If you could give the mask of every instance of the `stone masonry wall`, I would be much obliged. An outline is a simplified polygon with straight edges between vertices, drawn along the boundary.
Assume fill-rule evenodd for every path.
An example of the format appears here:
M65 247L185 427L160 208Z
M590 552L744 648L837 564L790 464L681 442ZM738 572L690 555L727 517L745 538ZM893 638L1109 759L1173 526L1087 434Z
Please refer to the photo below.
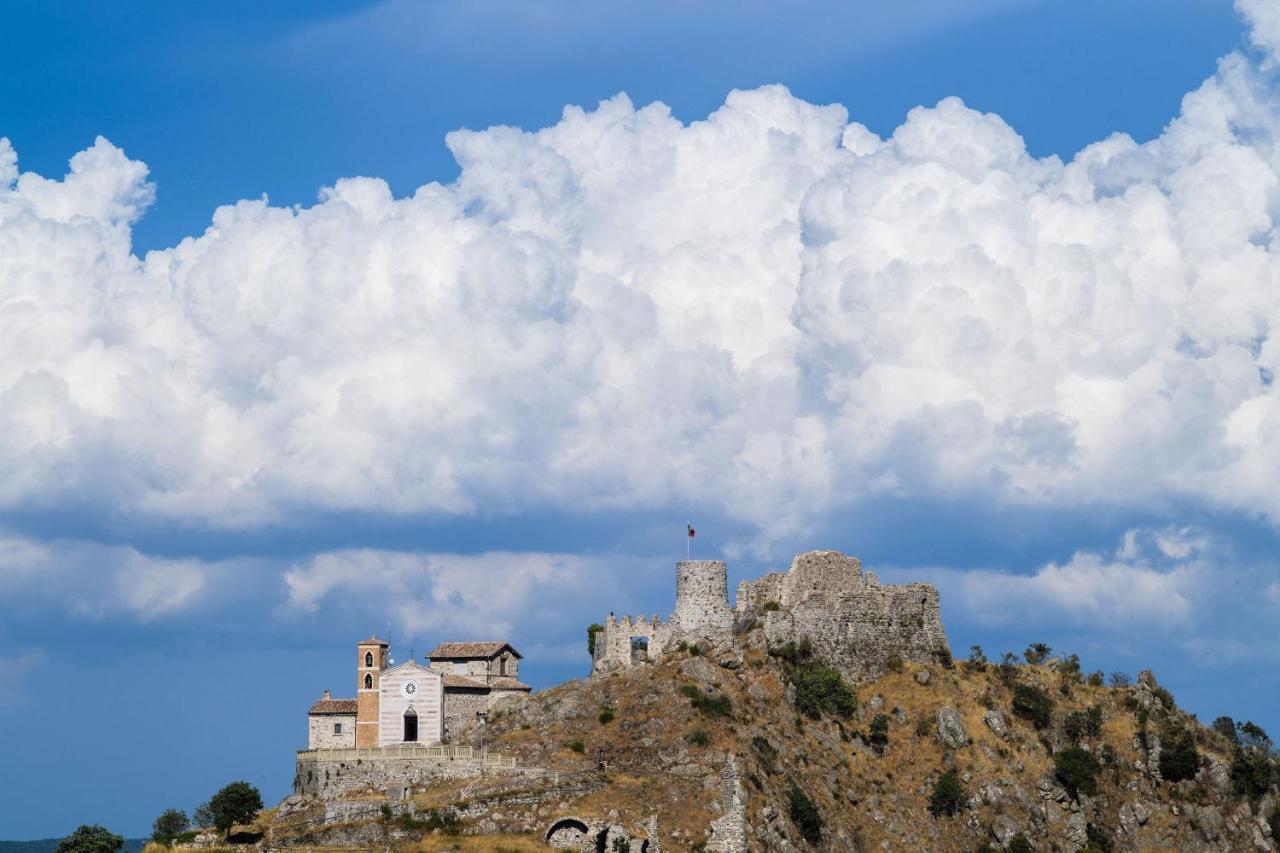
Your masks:
M356 715L325 714L308 716L308 749L350 748L355 746ZM336 735L333 730L335 722L342 725L342 732Z
M778 611L757 613L771 647L808 638L819 658L855 677L875 677L883 673L894 660L929 662L950 651L940 617L940 603L937 591L930 583L881 586L873 573L863 574L859 560L833 551L799 554L781 584ZM761 596L752 591L750 604L739 604L743 611L764 605Z
M388 791L423 788L440 779L470 778L480 776L482 769L478 762L457 760L440 761L406 758L365 758L358 760L336 760L298 755L293 793L328 799L337 799L369 792L385 795ZM484 766L483 773L540 776L546 772L536 768Z
M648 621L642 616L616 618L611 613L604 623L604 631L597 634L593 664L593 671L604 671L632 665L634 657L642 657L647 660L658 659L669 640L671 632L668 624L662 622L656 614ZM631 645L634 638L644 638L647 642L647 652L633 654Z

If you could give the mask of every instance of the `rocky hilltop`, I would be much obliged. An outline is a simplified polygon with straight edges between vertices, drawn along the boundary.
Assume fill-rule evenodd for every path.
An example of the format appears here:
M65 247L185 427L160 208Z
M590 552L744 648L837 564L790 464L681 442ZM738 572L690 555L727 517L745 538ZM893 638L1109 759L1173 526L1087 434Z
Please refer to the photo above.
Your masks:
M1278 832L1276 755L1262 730L1221 719L1209 728L1177 708L1175 699L1145 671L1135 681L1084 674L1074 656L1056 657L1034 645L1023 659L952 661L948 652L928 661L877 657L874 673L851 672L838 652L791 631L779 597L747 596L758 612L736 622L731 636L716 645L706 641L677 647L646 666L626 666L551 689L495 715L483 732L486 747L515 765L440 775L395 793L362 782L357 759L325 770L333 783L345 773L355 784L287 799L270 819L266 844L271 847L409 845L425 850L740 851L810 850L1053 851L1105 850L1274 851ZM480 730L459 737L479 746Z

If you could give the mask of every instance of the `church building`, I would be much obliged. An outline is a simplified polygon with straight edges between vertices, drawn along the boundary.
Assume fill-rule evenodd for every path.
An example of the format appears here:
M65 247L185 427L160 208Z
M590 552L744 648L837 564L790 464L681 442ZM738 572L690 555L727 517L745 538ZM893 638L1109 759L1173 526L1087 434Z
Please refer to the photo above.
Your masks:
M521 700L528 697L531 688L517 679L520 653L507 642L453 642L440 644L427 658L429 665L411 659L391 666L389 643L373 636L357 644L357 694L355 699L334 699L327 689L308 713L308 750L442 744L504 699Z

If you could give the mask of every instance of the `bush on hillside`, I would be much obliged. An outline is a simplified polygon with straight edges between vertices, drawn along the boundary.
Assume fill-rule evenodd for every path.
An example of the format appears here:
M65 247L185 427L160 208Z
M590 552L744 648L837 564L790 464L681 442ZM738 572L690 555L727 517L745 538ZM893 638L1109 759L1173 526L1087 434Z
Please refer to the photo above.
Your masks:
M1028 720L1037 728L1043 729L1049 726L1052 719L1053 701L1042 689L1034 685L1022 684L1015 684L1013 690L1012 711L1015 715Z
M874 749L877 754L883 754L889 743L888 734L888 717L883 714L878 714L873 719L869 727L868 743Z
M124 844L123 837L112 833L102 826L96 825L81 825L71 834L60 841L56 849L56 853L117 853Z
M949 769L941 774L935 784L929 798L929 811L935 816L953 816L959 812L963 806L965 795L958 773L955 769Z
M1011 838L1008 845L1005 849L1009 853L1035 853L1029 841L1024 834L1018 833Z
M1101 765L1092 754L1078 747L1069 747L1058 752L1054 757L1055 777L1063 786L1073 799L1077 799L1080 793L1092 796L1097 792L1097 777L1101 770Z
M812 719L819 719L824 712L846 719L851 717L857 708L856 695L837 670L815 661L808 661L796 667L790 675L795 691L794 703L798 711Z
M1163 779L1171 783L1194 778L1199 768L1200 758L1193 733L1189 730L1167 724L1162 732L1159 766Z
M1236 746L1233 751L1233 757L1231 769L1231 778L1233 790L1238 794L1251 800L1258 798L1266 794L1271 785L1273 772L1271 760L1264 751Z
M812 801L798 786L795 782L791 780L788 795L788 809L790 818L803 838L811 844L817 845L821 840L823 823L818 809Z
M1110 686L1114 688L1124 688L1130 686L1132 682L1130 676L1126 673L1117 671L1111 673L1109 677Z
M1092 823L1087 823L1087 837L1088 849L1096 850L1102 853L1110 853L1113 848L1113 843L1110 836L1103 827Z
M727 717L732 715L732 703L728 696L722 694L714 695L708 695L695 686L691 685L685 685L680 688L681 693L690 699L691 706L707 716L714 716Z

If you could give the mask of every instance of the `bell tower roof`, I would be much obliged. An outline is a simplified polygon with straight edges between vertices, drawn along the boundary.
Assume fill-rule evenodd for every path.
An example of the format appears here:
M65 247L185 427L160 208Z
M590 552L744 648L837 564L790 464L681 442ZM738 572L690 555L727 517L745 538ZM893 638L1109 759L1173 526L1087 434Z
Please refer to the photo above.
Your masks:
M359 646L367 646L374 645L384 647L389 647L389 643L386 641L379 638L374 635L358 643Z

